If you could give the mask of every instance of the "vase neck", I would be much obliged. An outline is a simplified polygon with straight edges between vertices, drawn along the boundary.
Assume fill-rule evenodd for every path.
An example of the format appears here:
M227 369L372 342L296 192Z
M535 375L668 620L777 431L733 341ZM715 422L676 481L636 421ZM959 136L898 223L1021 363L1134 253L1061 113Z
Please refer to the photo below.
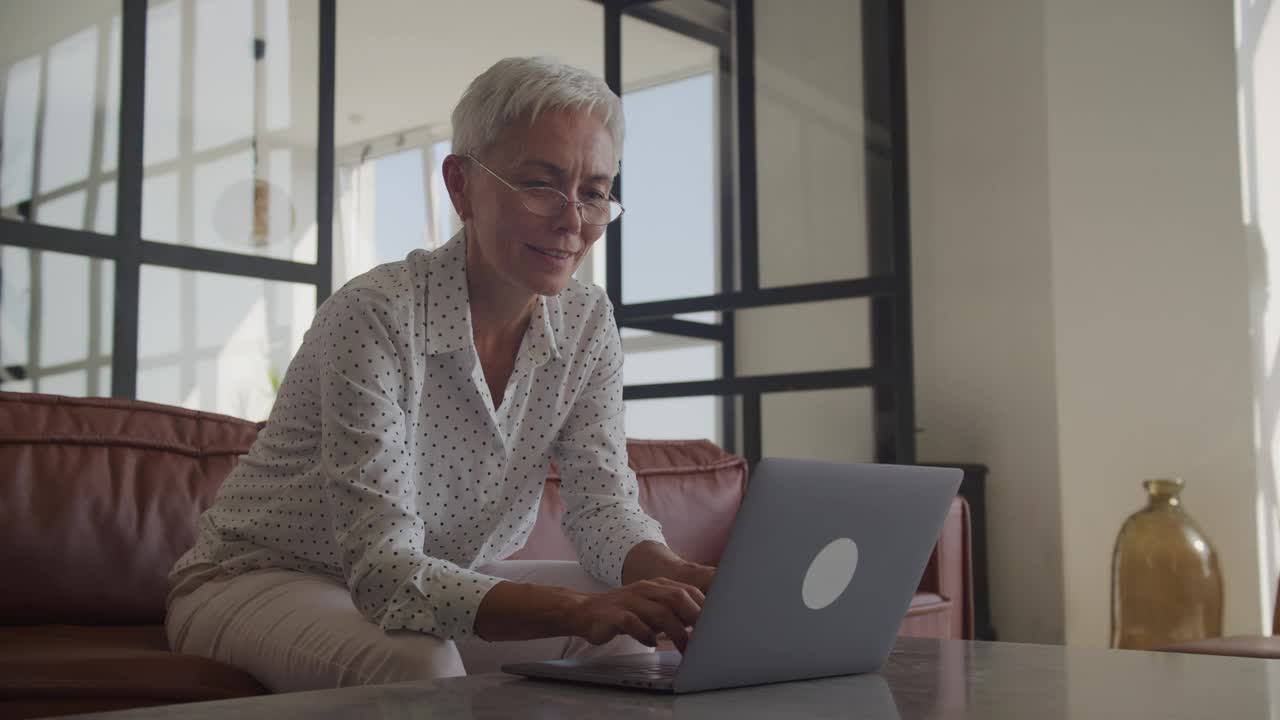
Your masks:
M1172 479L1161 479L1147 480L1143 484L1148 493L1148 508L1155 509L1174 507L1179 507L1181 503L1179 496L1183 486L1182 480L1178 478Z

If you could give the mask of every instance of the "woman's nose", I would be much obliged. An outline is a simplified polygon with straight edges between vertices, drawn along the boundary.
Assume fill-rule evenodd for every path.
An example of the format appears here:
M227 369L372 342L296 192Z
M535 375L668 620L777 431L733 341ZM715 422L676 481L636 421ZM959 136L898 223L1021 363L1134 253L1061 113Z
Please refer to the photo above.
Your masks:
M583 222L581 212L580 205L572 200L568 200L563 205L559 213L556 217L557 228L565 230L575 234L579 233Z

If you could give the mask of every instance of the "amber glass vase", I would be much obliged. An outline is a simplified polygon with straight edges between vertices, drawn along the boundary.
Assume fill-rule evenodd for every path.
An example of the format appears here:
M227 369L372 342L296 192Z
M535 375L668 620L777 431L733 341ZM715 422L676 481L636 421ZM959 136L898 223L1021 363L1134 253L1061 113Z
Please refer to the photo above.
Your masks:
M1148 494L1148 505L1129 517L1122 526L1115 545L1112 568L1112 621L1111 646L1118 648L1143 649L1220 636L1222 623L1223 584L1217 556L1208 539L1184 510L1179 497L1183 484L1180 479L1158 479L1143 482Z

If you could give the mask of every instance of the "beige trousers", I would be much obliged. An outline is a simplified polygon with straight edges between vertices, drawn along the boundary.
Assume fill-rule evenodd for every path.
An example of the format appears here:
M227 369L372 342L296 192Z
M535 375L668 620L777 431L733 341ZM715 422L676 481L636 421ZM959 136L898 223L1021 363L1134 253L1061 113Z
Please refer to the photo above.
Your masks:
M336 579L284 570L264 570L213 580L171 600L165 626L171 648L178 652L208 657L243 669L275 693L448 677L497 671L502 663L645 652L651 649L624 635L598 647L574 637L491 643L474 637L457 643L414 631L384 631L364 617L353 605L348 589ZM477 568L480 572L512 581L565 587L584 592L599 592L606 588L575 563L555 561L501 561Z

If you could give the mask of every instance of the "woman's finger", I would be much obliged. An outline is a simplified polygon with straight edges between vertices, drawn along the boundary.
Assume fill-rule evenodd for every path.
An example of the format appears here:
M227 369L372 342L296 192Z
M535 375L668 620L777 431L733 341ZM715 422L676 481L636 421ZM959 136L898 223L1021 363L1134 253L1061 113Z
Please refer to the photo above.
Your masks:
M624 611L617 628L620 634L626 634L641 643L649 647L655 647L658 641L658 632L633 612Z
M655 630L666 634L682 653L687 645L688 632L685 625L677 615L666 605L661 602L640 598L634 611L647 625Z
M688 596L694 600L698 607L702 607L705 603L705 594L696 586L665 578L656 578L654 582L670 587L675 587L684 591Z
M660 603L670 609L680 620L685 628L694 626L700 616L702 606L698 597L694 597L690 591L697 593L696 588L677 583L667 584L663 583L648 588L645 593L645 597L655 602Z

